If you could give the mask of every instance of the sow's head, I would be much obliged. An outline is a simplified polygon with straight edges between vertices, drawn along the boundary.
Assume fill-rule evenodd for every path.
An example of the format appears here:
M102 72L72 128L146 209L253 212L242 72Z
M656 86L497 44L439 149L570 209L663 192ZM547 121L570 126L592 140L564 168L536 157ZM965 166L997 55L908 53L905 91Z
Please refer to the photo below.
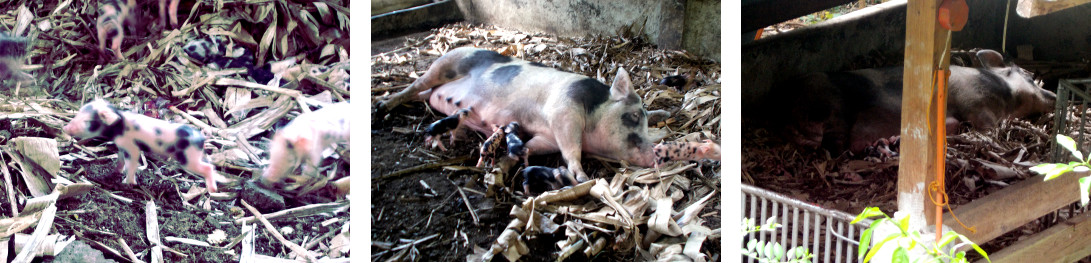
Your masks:
M1035 83L1032 75L1028 71L1013 64L1010 65L1005 63L1001 54L992 50L982 50L975 53L984 68L995 73L1007 83L1010 88L1015 101L1009 108L1012 117L1022 118L1033 115L1046 113L1053 110L1056 99L1055 93L1041 88Z
M584 134L583 149L589 151L593 154L627 161L632 164L645 167L650 167L654 165L655 158L653 150L653 142L662 138L650 138L648 131L648 118L649 113L645 108L639 95L634 91L632 82L626 70L620 68L610 87L594 79L587 78L574 82L567 92L569 98L575 100L575 104L584 107L580 111L587 113L585 127L592 132ZM656 112L652 114L661 114L661 112Z

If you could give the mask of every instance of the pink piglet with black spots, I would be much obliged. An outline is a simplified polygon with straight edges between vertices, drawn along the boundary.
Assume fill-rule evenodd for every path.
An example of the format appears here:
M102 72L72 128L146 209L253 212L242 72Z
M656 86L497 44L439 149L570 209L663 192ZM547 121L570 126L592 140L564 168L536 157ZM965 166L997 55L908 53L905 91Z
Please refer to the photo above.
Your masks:
M705 140L701 142L680 142L666 141L656 145L653 150L656 156L656 168L660 164L671 161L686 161L691 160L696 161L704 159L716 160L717 161L721 159L720 146L711 140Z
M126 175L123 182L127 184L136 184L135 176L139 165L138 161L142 153L147 152L174 157L188 171L203 176L209 192L214 193L218 191L216 182L223 179L204 157L203 147L205 139L201 132L191 126L169 122L130 112L119 110L102 99L97 99L81 107L76 115L62 130L67 134L82 139L97 138L111 140L117 145L123 162L122 172Z

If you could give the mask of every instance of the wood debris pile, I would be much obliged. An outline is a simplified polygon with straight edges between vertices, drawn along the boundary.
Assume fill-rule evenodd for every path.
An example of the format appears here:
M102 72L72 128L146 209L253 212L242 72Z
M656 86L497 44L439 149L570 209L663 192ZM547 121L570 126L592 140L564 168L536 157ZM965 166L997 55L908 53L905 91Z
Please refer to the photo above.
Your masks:
M522 189L512 170L501 168L474 173L468 186L481 179L487 189L462 188L471 200L482 196L513 204L507 217L511 220L500 234L484 243L470 244L473 249L455 258L417 258L412 246L435 243L434 238L422 239L379 253L373 260L489 260L500 254L509 260L539 260L592 259L604 254L621 254L629 260L719 261L720 179L718 162L701 166L679 163L659 167L661 173L652 168L620 167L608 162L584 162L590 174L612 174L567 189L548 192L528 199L512 192ZM667 136L664 140L720 140L720 68L718 63L698 59L684 52L656 49L629 32L638 28L624 28L616 37L558 37L546 34L517 32L489 26L455 24L436 29L426 36L406 38L404 45L372 56L372 103L403 89L424 73L432 62L447 51L461 46L476 46L562 70L587 75L608 84L619 67L624 67L631 75L634 86L649 110L663 109L671 112L671 117L658 123L650 123L649 132ZM391 147L409 147L427 157L425 163L450 163L447 157L428 151L419 132L429 123L444 116L423 112L424 116L406 116L407 112L396 110L385 116L373 116L373 132L406 134L415 136L409 145L395 144ZM374 185L385 185L372 190L382 195L383 188L401 184L388 181L405 176L404 170L391 173L375 172L389 170L386 160L373 160ZM678 88L661 85L660 81L671 75L685 75L689 83ZM475 151L482 139L477 138L454 149L458 153ZM559 158L545 157L550 162L531 164L556 167L564 164ZM412 102L410 113L420 114L428 106ZM373 213L386 214L397 208L381 206L373 208ZM457 164L443 166L450 171L474 170ZM409 123L391 127L383 127L407 118ZM372 236L377 243L394 237ZM469 157L455 163L473 164ZM551 240L543 247L536 239ZM460 224L457 229L465 229L470 224ZM419 172L419 166L407 170ZM509 210L507 205L494 208ZM404 185L416 184L415 180Z
M169 158L146 158L136 186L122 185L117 169L117 148L111 143L81 143L60 131L84 103L101 96L121 109L198 127L205 136L208 156L220 174L241 182L259 173L268 162L268 140L279 127L316 107L349 100L348 1L182 1L180 28L170 29L157 24L155 1L140 1L144 24L125 37L122 48L125 60L114 59L112 53L99 51L95 25L99 1L56 1L30 0L0 2L0 30L31 41L23 70L35 77L34 83L0 82L0 105L0 169L5 174L2 216L23 220L30 204L20 207L25 201L65 193L58 189L94 186L80 199L59 200L49 207L56 210L56 221L34 221L62 237L59 242L90 246L113 260L137 262L218 262L228 260L266 260L273 257L304 258L343 258L348 256L349 224L346 201L300 192L314 185L290 185L283 190L293 208L282 207L256 220L243 218L258 213L233 194L207 195L202 182ZM267 64L276 77L268 83L257 83L239 68L218 69L198 65L181 50L189 41L218 35L252 52L259 67ZM347 149L326 155L336 160L323 166L321 180L296 179L299 183L322 184L347 175ZM65 257L60 247L43 255ZM3 237L16 235L14 230Z

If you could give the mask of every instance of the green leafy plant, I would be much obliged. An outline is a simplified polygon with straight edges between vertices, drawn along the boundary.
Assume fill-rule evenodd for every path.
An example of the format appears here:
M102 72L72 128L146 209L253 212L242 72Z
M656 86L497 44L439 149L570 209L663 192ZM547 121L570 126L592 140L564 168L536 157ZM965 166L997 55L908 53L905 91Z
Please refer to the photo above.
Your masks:
M864 262L869 262L880 248L889 243L899 246L893 251L891 262L911 262L909 252L919 245L928 243L920 242L923 240L919 231L909 231L909 217L907 216L896 221L888 216L876 207L867 207L849 224L854 224L868 218L877 218L862 234L859 241L858 258ZM926 262L967 262L965 251L960 251L961 246L970 245L978 253L991 263L987 254L977 245L964 236L953 231L948 231L943 234L940 240L929 247L924 247L925 253L924 258L914 258L913 262L921 261ZM899 231L884 238L871 249L871 243L874 231L884 224L889 224L897 227ZM953 246L946 252L942 249L957 239L962 242L957 245Z
M1044 176L1044 181L1048 181L1070 172L1086 172L1091 170L1091 163L1091 156L1085 159L1082 153L1076 149L1076 142L1070 137L1058 134L1056 138L1057 143L1069 151L1078 161L1074 161L1067 163L1048 163L1040 164L1029 169ZM1089 188L1091 188L1091 179L1088 177L1079 178L1078 182L1080 193L1080 201L1082 206L1086 206L1089 202Z
M761 262L810 262L810 259L814 257L805 247L794 247L786 250L782 244L773 241L765 242L752 239L747 242L742 252L744 255L753 258ZM761 225L756 225L754 219L746 218L743 219L743 233L744 238L749 233L765 231L772 231L783 226L777 223L775 216L766 220L765 224Z

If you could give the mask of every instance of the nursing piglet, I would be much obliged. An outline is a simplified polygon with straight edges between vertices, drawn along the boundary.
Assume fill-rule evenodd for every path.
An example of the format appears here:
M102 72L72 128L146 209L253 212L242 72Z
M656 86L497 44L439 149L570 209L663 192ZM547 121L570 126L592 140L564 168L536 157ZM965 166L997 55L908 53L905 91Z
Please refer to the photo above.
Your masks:
M654 151L657 157L656 166L663 163L671 161L686 161L691 160L696 161L706 159L719 161L721 157L720 152L720 146L710 140L705 140L701 142L674 142L670 141L660 143L655 146Z
M135 176L139 165L138 161L142 153L147 152L174 157L187 170L204 177L209 192L218 192L216 182L222 178L204 157L203 147L205 139L199 130L187 125L172 123L138 114L119 110L102 99L97 99L81 107L76 116L62 129L65 133L78 138L100 138L114 141L119 150L123 163L122 171L127 175L123 182L127 184L136 184Z
M577 184L576 180L573 176L572 172L562 166L558 168L553 168L538 166L530 166L523 170L524 182L523 181L524 193L527 195L537 194L547 191L559 189L568 186L572 186Z

